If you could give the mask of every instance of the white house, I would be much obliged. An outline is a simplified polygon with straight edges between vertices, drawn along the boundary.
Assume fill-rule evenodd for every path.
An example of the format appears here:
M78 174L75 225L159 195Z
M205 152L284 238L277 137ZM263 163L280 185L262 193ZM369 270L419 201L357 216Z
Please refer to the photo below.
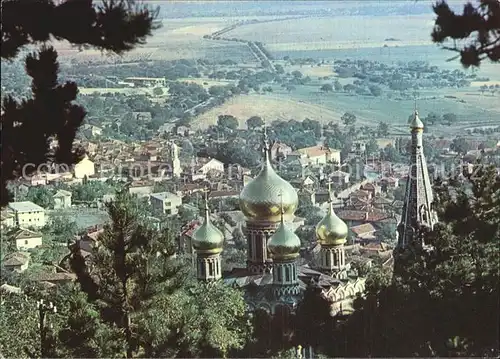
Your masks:
M15 252L8 255L3 259L2 264L5 269L11 271L22 272L28 268L29 264L30 257L29 253Z
M86 155L81 161L74 166L74 177L78 179L82 179L85 177L89 177L94 175L95 173L95 167L94 162L89 159Z
M15 217L14 213L8 210L2 210L0 216L1 229L7 229L15 227Z
M41 207L32 202L28 201L22 202L12 202L8 204L10 210L15 216L15 222L16 226L25 228L30 227L40 228L45 226L46 222L45 215L45 210Z
M72 193L68 191L63 190L59 190L53 195L54 201L54 209L70 208L72 204Z
M178 213L178 207L182 205L182 198L172 193L168 192L163 192L159 193L155 193L150 195L150 201L153 212L158 215L165 214L170 215Z
M42 234L23 228L19 228L10 233L10 240L14 242L17 250L26 250L38 247L42 245Z
M288 155L290 156L296 153L296 157L303 159L307 159L308 163L314 165L325 164L329 162L340 163L340 150L330 149L324 146L320 146L316 146L299 149L295 152Z
M224 173L224 163L214 158L212 158L206 163L201 166L198 170L199 171L200 171L204 174L206 174L211 171L215 171L217 172Z

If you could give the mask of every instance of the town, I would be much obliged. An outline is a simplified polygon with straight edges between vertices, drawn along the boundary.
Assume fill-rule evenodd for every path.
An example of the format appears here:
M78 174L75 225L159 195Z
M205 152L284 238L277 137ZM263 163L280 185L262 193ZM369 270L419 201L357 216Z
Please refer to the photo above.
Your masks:
M406 315L420 311L420 298L442 322L456 316L455 311L494 303L498 288L494 247L498 242L498 220L500 164L499 80L486 70L450 69L418 57L408 61L384 61L385 51L407 46L387 36L378 48L380 58L294 56L279 50L282 43L265 44L248 29L322 20L322 11L304 15L299 12L272 17L203 25L209 29L178 36L165 19L162 27L184 41L201 41L227 47L232 56L165 59L151 48L160 40L123 57L77 54L63 47L59 48L60 80L78 83L76 102L87 114L71 144L76 160L39 160L25 154L23 167L12 166L13 180L4 181L9 198L1 210L1 262L2 324L7 330L0 337L0 355L7 357L239 357L311 358L361 356L452 356L493 355L497 352L494 331L478 341L493 321L484 312L485 330L460 329L436 328L436 342L408 338L416 329L421 337L437 319L401 324L395 308ZM4 62L2 54L2 98L28 96L38 86L25 77L23 61ZM47 151L53 159L67 141L63 137L47 136ZM459 251L469 251L472 257L459 264L450 264ZM400 345L391 344L397 335L405 338ZM2 120L8 109L6 100L2 108ZM27 337L16 343L18 332ZM453 306L464 297L467 304ZM436 274L421 274L431 268ZM472 280L465 272L475 272Z

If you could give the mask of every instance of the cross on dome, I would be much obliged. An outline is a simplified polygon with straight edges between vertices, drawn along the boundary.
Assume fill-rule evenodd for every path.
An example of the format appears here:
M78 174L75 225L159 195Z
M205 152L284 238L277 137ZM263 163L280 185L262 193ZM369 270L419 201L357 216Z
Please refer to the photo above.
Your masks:
M331 184L332 186L332 181L330 180L331 181L327 182L328 188L328 196L330 203L332 200L332 191Z

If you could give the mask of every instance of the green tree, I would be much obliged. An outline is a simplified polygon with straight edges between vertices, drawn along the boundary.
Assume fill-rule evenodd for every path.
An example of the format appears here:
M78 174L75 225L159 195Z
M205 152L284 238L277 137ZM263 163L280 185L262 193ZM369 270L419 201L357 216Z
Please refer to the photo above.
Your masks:
M387 161L394 162L401 162L402 159L401 156L392 144L389 144L383 149L382 154L382 158Z
M22 294L8 294L2 293L2 310L0 310L0 325L2 329L0 332L0 351L3 356L7 358L24 357L28 357L29 353L39 353L40 341L40 336L38 326L38 311L36 305L36 301Z
M291 75L296 79L300 79L304 76L303 75L300 71L296 70L292 72Z
M416 247L406 256L401 258L402 264L392 279L386 275L371 278L367 285L366 298L356 304L358 309L345 326L346 350L350 356L461 356L468 357L479 356L498 357L498 298L500 291L498 244L500 237L500 178L493 167L480 165L478 172L464 183L449 181L450 184L437 183L435 208L440 219L433 231L419 231L426 243L435 248L430 251ZM351 335L364 328L362 336Z
M369 86L370 93L374 96L377 97L382 95L382 89L378 86L374 85L370 85L372 86Z
M385 122L380 122L377 128L377 130L378 136L383 137L387 136L389 133L389 125Z
M466 154L471 148L469 144L466 139L461 137L458 137L453 139L451 144L450 145L450 149L460 154Z
M276 73L279 74L284 74L284 69L282 65L278 64L276 64L275 67Z
M171 293L179 288L184 276L180 275L182 268L172 256L175 252L172 231L167 228L159 232L147 224L147 214L140 203L125 191L117 193L116 201L106 204L112 224L107 225L98 240L99 245L93 248L93 265L91 271L78 251L73 254L71 260L72 268L77 275L82 289L88 296L88 301L98 306L102 320L110 326L119 328L121 333L120 339L124 341L126 357L130 358L142 348L150 357L150 338L141 336L143 322L141 318L155 305L155 299L158 293Z
M54 205L54 201L53 194L49 187L43 186L33 186L28 189L26 196L26 200L34 203L46 209L51 209Z
M328 93L328 92L332 92L333 90L333 86L330 84L323 84L320 89L320 91Z
M356 116L353 114L349 112L347 112L343 114L341 118L342 122L347 126L350 126L355 124L356 120Z
M494 62L498 62L500 58L500 8L498 1L492 0L477 1L476 6L471 2L467 2L464 6L462 13L457 13L450 8L446 1L440 0L433 7L435 14L437 15L432 33L432 39L434 43L442 44L448 40L453 40L453 46L443 45L444 50L445 49L461 53L456 57L460 57L462 65L466 68L470 66L479 66L482 60L488 59Z
M2 154L0 186L0 205L5 206L11 199L6 187L8 182L25 175L33 174L39 165L53 163L76 164L82 157L84 150L72 147L78 129L85 117L85 110L74 103L78 90L75 83L69 81L62 85L58 81L59 65L55 49L46 45L51 39L66 40L75 46L89 46L102 50L121 54L132 49L138 44L143 43L153 28L153 21L157 13L150 11L147 7L134 5L134 1L106 1L106 6L97 6L91 1L58 1L52 0L33 2L27 12L25 2L18 0L2 1L1 54L2 60L13 60L20 50L31 45L43 45L38 53L29 54L25 61L27 74L32 78L31 97L20 102L11 96L5 97L2 102L0 138L2 138L1 150ZM55 149L51 149L51 138L56 139L59 146ZM42 21L33 21L33 14L37 15Z
M155 87L153 90L153 95L158 96L158 97L163 95L164 93L163 89L160 87Z
M334 87L335 91L339 92L343 90L343 86L341 84L338 80L335 80L334 85Z
M366 145L366 153L368 156L378 154L379 150L379 147L377 141L374 139L370 139L370 140Z
M257 116L253 116L248 119L247 120L246 122L248 129L254 129L260 127L264 125L264 122L261 117Z
M63 304L58 306L60 315L63 319L58 334L59 344L58 348L63 357L83 358L120 357L124 351L125 345L123 338L118 327L112 327L107 325L101 319L98 306L93 303L89 303L87 299L87 295L78 288L72 285L68 290L64 291Z
M447 113L443 115L443 121L446 125L451 126L451 125L456 123L457 121L457 115L453 113Z
M425 125L426 124L433 125L441 122L442 121L442 117L439 115L431 111L423 121Z
M234 116L230 115L218 115L217 125L223 128L227 128L233 130L237 129L239 124L237 119Z

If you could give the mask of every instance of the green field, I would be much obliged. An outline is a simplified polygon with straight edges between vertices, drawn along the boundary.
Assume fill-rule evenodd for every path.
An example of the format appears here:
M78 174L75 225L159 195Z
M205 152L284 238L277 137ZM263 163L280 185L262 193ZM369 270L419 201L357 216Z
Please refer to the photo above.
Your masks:
M406 126L406 122L414 107L414 101L389 99L384 96L379 97L352 95L337 92L327 94L319 92L319 83L314 85L300 86L290 93L278 86L274 88L273 96L281 97L318 105L339 112L352 112L359 118L361 123L376 125L381 121L385 121L397 127ZM448 89L427 91L419 91L418 105L421 114L424 118L429 112L435 112L439 114L449 113L455 113L459 122L467 122L496 123L500 117L500 96L481 96L475 87L463 90L452 90ZM457 96L457 99L445 98L446 95ZM458 99L464 99L466 103L458 102ZM434 96L437 99L429 99Z

